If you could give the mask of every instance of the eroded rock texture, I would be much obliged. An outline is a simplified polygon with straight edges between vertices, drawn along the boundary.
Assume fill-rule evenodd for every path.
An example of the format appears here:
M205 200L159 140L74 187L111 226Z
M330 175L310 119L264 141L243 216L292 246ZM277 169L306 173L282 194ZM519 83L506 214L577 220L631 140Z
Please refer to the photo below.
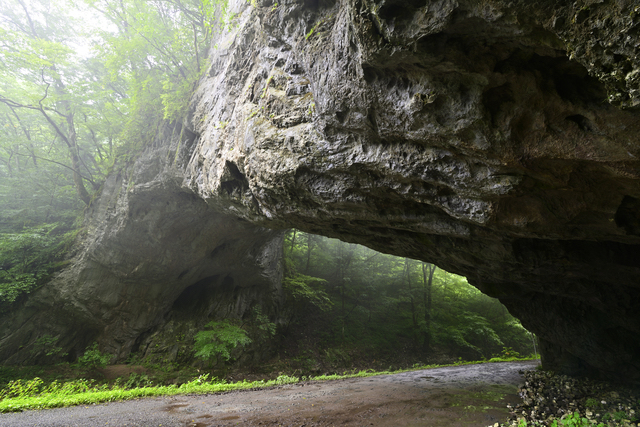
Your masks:
M263 2L255 8L238 3L231 29L217 39L210 70L201 83L194 100L193 129L199 136L186 170L185 185L218 209L265 227L278 228L293 227L362 244L384 252L425 260L468 277L472 284L500 300L543 341L544 364L559 371L640 381L640 188L639 184L640 86L640 7L633 1L580 0L575 2L473 0L381 1L368 0Z
M113 361L125 359L132 350L168 362L189 360L192 355L193 335L210 320L229 317L249 319L252 309L259 305L262 312L276 318L281 300L281 273L282 233L257 227L239 219L216 212L198 196L181 187L183 156L196 136L179 126L158 135L157 140L142 153L133 164L118 169L107 179L101 196L87 213L87 226L76 256L70 261L69 266L49 283L30 296L23 306L0 318L0 360L7 364L52 362L57 359L44 354L54 346L69 354L69 360L75 360L94 340L100 344L100 350L114 355ZM35 342L45 336L59 340L52 346L40 346Z

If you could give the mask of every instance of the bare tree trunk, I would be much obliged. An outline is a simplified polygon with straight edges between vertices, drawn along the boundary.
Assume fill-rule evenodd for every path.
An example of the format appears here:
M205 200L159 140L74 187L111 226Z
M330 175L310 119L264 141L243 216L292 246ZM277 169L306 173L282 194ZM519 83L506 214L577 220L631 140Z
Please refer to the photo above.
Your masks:
M409 298L412 317L413 331L413 338L414 346L417 346L417 336L419 329L417 320L415 303L410 275L411 271L411 260L405 257L404 262L404 274L406 278L407 283L407 287Z
M336 266L335 282L340 289L341 304L340 315L342 326L342 338L344 342L344 337L347 317L345 303L346 305L346 277L350 264L354 257L357 245L353 244L348 244L340 242L337 247Z
M311 258L312 253L314 236L310 234L307 234L307 257L305 269L305 274L309 274Z
M293 255L293 251L295 246L295 243L297 235L297 230L295 229L294 228L293 232L290 249L289 252L291 257Z
M425 326L423 346L423 351L426 355L431 351L431 336L432 304L432 287L433 277L436 267L435 265L422 262L423 284L423 303L425 308L424 313Z
M79 156L79 151L77 143L77 135L73 118L73 114L69 113L66 117L66 120L68 128L68 132L69 150L72 162L74 185L75 183L76 190L80 198L86 205L90 205L91 197L84 185L84 181L79 172L81 167Z

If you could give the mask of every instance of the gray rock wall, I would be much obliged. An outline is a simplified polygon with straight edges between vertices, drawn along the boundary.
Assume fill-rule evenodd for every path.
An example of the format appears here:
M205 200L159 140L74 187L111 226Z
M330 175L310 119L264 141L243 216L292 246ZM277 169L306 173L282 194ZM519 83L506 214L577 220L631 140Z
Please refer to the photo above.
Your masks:
M113 361L125 359L133 349L145 354L154 352L159 360L170 361L191 356L192 336L210 320L228 317L241 318L251 315L251 309L258 306L276 322L281 301L281 271L282 233L257 227L242 220L218 212L199 197L181 186L182 176L181 167L196 136L185 128L167 126L132 164L117 166L104 185L101 195L86 214L87 224L76 255L65 270L33 295L19 308L0 319L0 360L8 364L53 362L33 343L45 334L58 339L57 344L74 361L93 340L100 344L100 350L114 355Z
M232 28L217 39L209 73L201 82L194 99L192 124L200 136L186 170L185 186L225 212L270 228L290 227L364 244L380 251L425 260L465 276L482 291L500 298L543 342L545 366L564 372L585 373L640 381L640 270L639 101L639 50L640 8L632 1L447 1L278 1L263 0L255 8L238 1Z

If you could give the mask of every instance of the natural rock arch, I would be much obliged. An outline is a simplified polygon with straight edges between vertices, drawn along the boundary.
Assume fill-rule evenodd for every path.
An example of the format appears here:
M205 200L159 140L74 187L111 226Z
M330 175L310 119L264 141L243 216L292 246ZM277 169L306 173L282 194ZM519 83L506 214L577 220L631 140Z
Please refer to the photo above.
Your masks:
M570 6L555 2L433 1L422 3L361 1L272 3L267 0L255 9L246 9L237 17L237 27L219 38L208 77L202 80L194 101L193 130L200 136L186 171L186 186L229 213L268 227L293 227L366 245L384 252L425 260L467 277L472 284L500 300L541 339L545 366L564 372L640 380L640 256L638 234L640 210L638 114L640 80L637 45L640 20L631 2L577 2Z
M200 82L185 126L173 125L132 164L112 175L87 218L87 233L69 267L23 303L19 310L0 319L0 358L7 363L43 360L43 356L29 352L40 333L61 336L60 344L75 356L94 339L120 358L173 331L185 312L198 313L190 328L200 327L212 309L226 315L242 316L252 304L261 304L274 316L279 308L281 230L291 227L359 243L384 252L425 260L467 277L472 284L500 300L541 340L544 365L558 371L640 382L640 177L638 35L640 16L631 2L498 1L377 2L365 0L263 2L253 6L241 0L232 6L235 21L215 40L210 69Z

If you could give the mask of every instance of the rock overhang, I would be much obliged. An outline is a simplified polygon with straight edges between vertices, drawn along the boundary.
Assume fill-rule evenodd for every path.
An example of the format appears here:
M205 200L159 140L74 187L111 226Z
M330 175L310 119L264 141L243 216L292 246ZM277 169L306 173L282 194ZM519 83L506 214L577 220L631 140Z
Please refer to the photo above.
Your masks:
M425 2L263 2L254 8L237 4L235 27L219 36L209 74L201 81L193 101L192 127L199 136L186 169L184 184L219 209L259 225L274 228L292 227L366 245L384 252L425 260L468 277L472 284L497 297L543 341L546 365L561 371L640 380L640 313L639 164L638 64L638 12L632 2L577 2L571 5L554 2L442 1Z

